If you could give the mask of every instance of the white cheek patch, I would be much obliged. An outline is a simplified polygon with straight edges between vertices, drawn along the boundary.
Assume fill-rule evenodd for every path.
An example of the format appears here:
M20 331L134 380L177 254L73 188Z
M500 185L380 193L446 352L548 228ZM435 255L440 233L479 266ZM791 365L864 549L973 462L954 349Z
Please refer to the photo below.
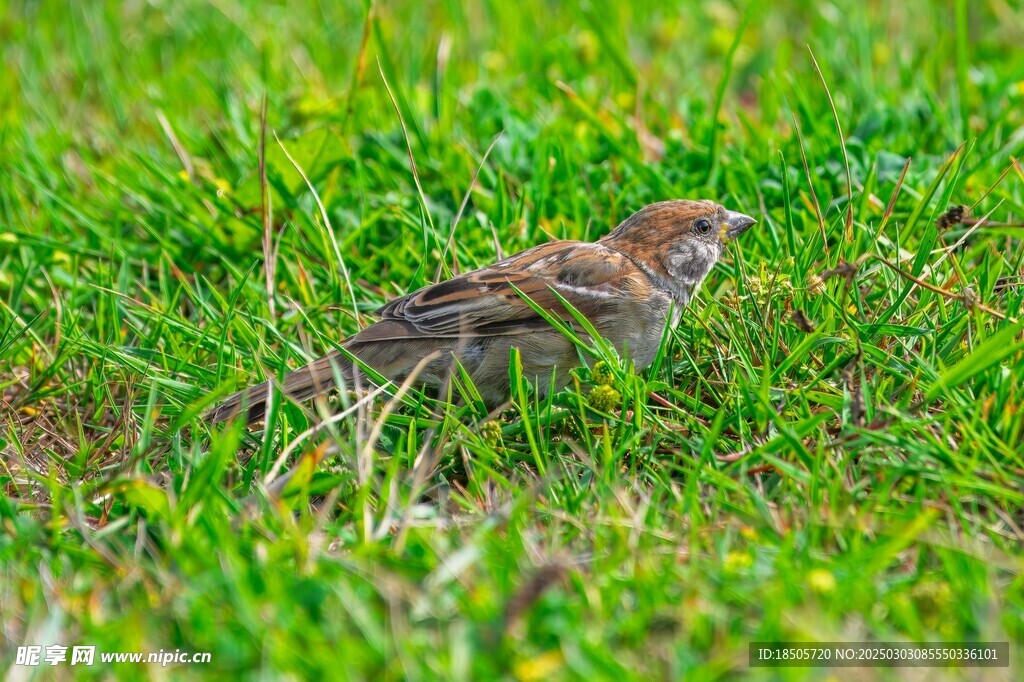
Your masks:
M693 288L699 285L711 270L719 255L718 249L714 245L699 241L687 241L674 248L669 254L667 261L667 267L670 275L678 282Z

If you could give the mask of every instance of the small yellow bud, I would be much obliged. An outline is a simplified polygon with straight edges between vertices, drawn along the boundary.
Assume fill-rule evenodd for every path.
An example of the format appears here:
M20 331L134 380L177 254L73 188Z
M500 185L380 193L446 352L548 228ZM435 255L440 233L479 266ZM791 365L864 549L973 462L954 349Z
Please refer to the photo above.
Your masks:
M615 382L615 377L609 366L603 361L598 361L591 369L591 382L600 386L613 386Z
M596 34L588 30L582 30L576 37L576 47L578 59L584 64L593 64L599 56L600 52L600 44L599 39Z
M497 422L492 420L485 423L480 426L480 434L484 441L493 445L501 442L502 433L500 424Z
M806 284L808 293L814 296L820 295L825 289L825 282L818 274L812 274L807 277Z
M506 60L502 53L498 51L488 51L483 54L482 60L485 68L491 71L500 71L504 69L506 65Z

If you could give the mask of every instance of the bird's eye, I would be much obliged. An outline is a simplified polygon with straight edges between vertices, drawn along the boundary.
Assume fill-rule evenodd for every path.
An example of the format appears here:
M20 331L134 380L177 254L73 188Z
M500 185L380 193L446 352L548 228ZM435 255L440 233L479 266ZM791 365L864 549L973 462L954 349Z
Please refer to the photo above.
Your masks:
M708 220L704 219L700 219L695 221L693 225L694 230L700 234L707 234L711 232L711 224Z

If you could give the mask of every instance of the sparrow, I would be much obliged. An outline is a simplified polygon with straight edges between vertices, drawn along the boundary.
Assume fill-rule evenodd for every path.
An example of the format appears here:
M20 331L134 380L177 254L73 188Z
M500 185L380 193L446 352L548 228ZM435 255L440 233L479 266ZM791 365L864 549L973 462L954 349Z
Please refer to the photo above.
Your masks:
M536 383L541 397L568 384L569 369L581 365L575 345L533 308L539 307L584 333L561 299L569 302L594 328L639 370L652 364L667 325L675 325L682 311L728 245L757 221L709 200L673 200L651 204L636 212L596 242L554 241L530 248L496 263L414 291L390 302L375 312L381 319L354 335L334 351L286 375L280 390L293 401L308 400L334 389L338 378L351 388L355 370L349 354L390 381L402 381L425 359L415 381L438 389L450 379L456 359L468 373L487 405L499 405L510 396L509 349L518 348L524 377ZM243 414L249 424L263 419L272 383L267 382L232 395L210 413L209 422L218 423Z

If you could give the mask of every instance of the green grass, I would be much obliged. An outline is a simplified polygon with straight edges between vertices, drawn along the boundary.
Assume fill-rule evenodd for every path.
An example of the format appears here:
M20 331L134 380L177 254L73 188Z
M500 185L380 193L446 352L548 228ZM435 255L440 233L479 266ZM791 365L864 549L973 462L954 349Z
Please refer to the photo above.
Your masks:
M1004 0L944 3L785 2L748 10L723 1L668 8L599 1L580 6L526 2L346 3L10 3L0 17L0 616L0 663L11 665L18 644L93 644L103 651L211 651L209 666L176 666L173 674L411 679L715 679L749 675L746 643L756 640L1010 641L1016 678L1024 642L1024 170L1023 13ZM234 389L283 372L338 345L389 298L552 238L596 239L644 203L676 197L712 198L760 219L717 267L648 371L615 375L622 405L602 413L589 406L586 381L540 404L524 384L492 423L463 380L443 402L411 391L400 401L371 400L312 435L318 412L287 404L276 410L266 431L208 430L198 415ZM127 665L86 669L93 677L157 675L155 667ZM989 222L937 226L937 218L956 203ZM818 679L822 671L767 671L763 678ZM265 138L266 186L257 162Z

